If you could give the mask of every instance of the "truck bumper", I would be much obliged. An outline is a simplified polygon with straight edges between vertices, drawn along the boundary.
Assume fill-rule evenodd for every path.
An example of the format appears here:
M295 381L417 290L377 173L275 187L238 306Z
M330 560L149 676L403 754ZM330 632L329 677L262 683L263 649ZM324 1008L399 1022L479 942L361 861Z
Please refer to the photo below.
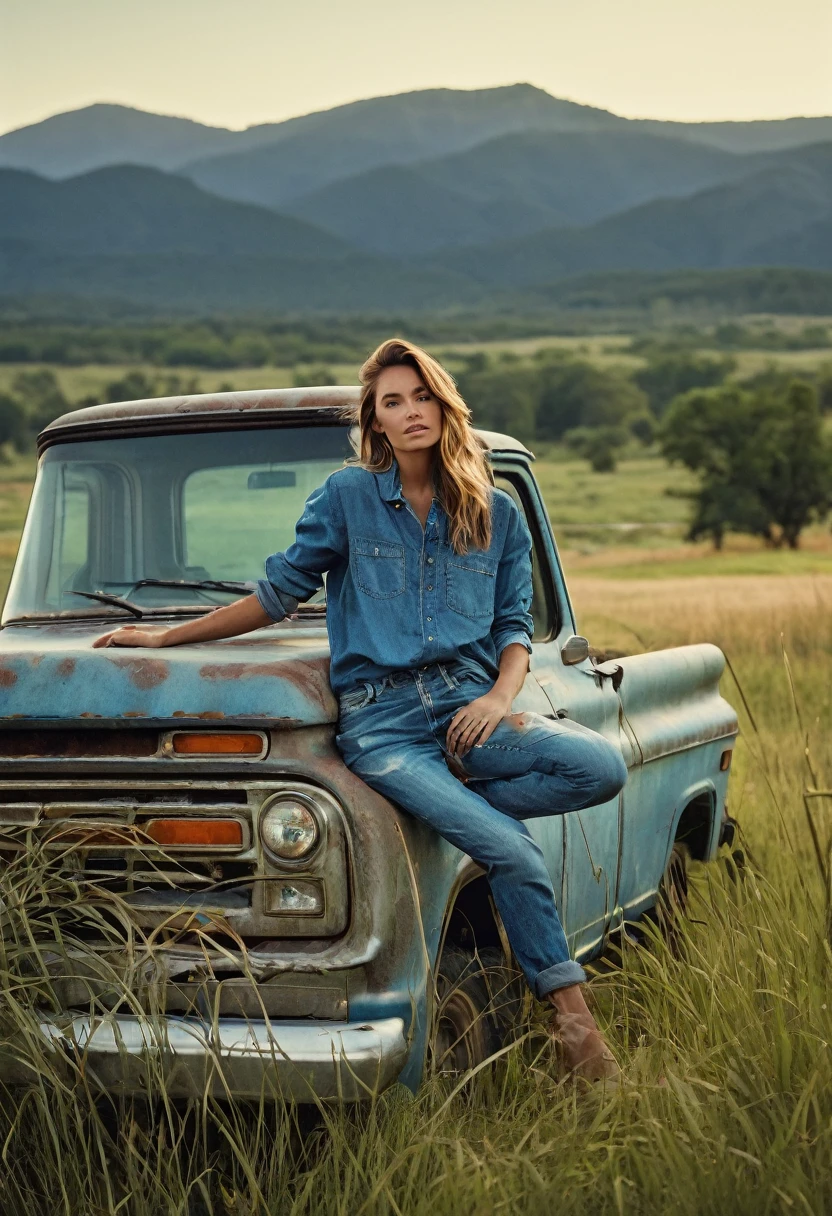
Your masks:
M163 1088L172 1098L198 1097L208 1093L216 1097L292 1099L296 1101L339 1100L352 1102L370 1098L394 1082L407 1061L408 1047L401 1017L361 1023L310 1021L251 1021L225 1018L210 1022L191 1017L146 1017L107 1015L95 1019L79 1015L40 1022L47 1049L63 1055L71 1072L73 1061L87 1081L110 1092L147 1093ZM0 1079L10 1083L32 1081L35 1074L24 1065L20 1053L11 1061L5 1050L0 1061Z

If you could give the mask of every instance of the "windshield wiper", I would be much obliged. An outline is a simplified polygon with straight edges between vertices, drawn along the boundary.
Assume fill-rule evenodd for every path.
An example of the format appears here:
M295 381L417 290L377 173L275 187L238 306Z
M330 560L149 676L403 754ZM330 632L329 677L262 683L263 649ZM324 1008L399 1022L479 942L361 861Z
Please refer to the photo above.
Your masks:
M238 592L254 592L257 583L251 582L241 582L229 580L172 580L152 578L140 579L129 588L130 592L144 586L153 586L173 588L198 589Z
M172 580L148 578L139 580L128 588L129 593L145 586L224 591L244 593L253 591L257 585L253 583L219 580ZM95 592L73 591L72 594L95 600L125 610L138 619L143 619L145 614L143 610L128 599L111 593Z
M127 600L121 597L107 593L97 592L71 591L72 594L97 601L102 603L120 608L128 612L134 617L138 619L142 619L144 615L143 611L139 607Z
M130 593L145 586L236 592L241 594L253 592L257 585L253 582L240 582L229 580L180 580L148 578L139 580L131 585L128 589ZM74 594L125 610L137 619L144 619L145 611L127 598L110 593L77 591L73 591ZM298 615L325 613L326 603L301 605L297 611ZM154 606L152 610L159 611L159 606Z

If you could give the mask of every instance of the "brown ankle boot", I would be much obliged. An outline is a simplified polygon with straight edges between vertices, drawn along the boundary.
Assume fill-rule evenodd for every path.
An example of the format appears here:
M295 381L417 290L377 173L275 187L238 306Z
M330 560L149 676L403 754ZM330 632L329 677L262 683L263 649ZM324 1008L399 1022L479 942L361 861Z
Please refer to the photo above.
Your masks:
M556 1011L550 1022L551 1029L560 1046L568 1074L590 1082L617 1083L620 1076L620 1069L615 1058L605 1042L593 1018L591 1013L561 1012Z

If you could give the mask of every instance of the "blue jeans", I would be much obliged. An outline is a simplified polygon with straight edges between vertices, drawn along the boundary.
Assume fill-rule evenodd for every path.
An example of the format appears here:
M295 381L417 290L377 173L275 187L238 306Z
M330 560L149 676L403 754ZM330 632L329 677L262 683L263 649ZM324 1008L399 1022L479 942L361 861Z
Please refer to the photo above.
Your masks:
M348 767L374 789L429 826L485 868L492 894L516 959L536 997L587 979L583 969L571 959L542 852L521 820L578 810L613 799L624 785L628 771L617 748L598 733L573 722L524 713L504 719L484 745L474 747L462 758L467 784L453 775L446 764L446 731L456 711L493 687L492 677L467 661L394 672L340 696L338 747Z

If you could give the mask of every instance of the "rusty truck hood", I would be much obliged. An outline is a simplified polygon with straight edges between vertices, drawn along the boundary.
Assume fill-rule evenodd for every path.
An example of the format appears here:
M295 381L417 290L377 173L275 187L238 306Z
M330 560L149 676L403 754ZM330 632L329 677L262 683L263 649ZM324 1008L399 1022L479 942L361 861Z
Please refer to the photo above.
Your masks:
M238 638L163 649L92 648L92 641L114 625L100 621L61 621L30 625L12 625L0 630L0 725L26 721L115 720L242 722L288 728L334 723L337 718L337 703L329 684L329 650L326 631L320 622L291 621Z

